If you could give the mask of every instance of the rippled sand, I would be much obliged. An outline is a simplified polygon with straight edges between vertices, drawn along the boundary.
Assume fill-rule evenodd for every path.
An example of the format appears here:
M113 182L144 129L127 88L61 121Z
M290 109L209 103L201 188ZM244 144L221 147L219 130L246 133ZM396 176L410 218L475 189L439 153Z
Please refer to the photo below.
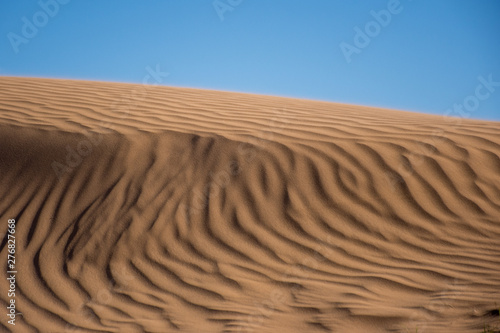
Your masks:
M201 90L96 82L1 77L0 82L0 173L1 265L7 266L7 219L16 218L17 310L16 326L9 325L3 313L0 331L30 332L416 332L480 332L485 324L498 322L491 311L500 307L500 122L477 121L322 102ZM0 302L6 310L8 281L0 278Z

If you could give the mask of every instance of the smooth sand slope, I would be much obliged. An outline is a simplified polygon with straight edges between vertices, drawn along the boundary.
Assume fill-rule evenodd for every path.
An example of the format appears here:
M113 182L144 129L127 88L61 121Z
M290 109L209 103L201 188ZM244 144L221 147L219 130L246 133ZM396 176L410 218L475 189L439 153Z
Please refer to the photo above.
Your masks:
M494 312L500 305L500 123L468 120L320 102L222 92L122 84L4 77L0 79L0 177L1 265L4 278L7 261L7 219L16 218L16 302L18 314L15 327L7 323L8 281L0 278L1 331L38 332L416 332L480 332L485 324L495 324Z

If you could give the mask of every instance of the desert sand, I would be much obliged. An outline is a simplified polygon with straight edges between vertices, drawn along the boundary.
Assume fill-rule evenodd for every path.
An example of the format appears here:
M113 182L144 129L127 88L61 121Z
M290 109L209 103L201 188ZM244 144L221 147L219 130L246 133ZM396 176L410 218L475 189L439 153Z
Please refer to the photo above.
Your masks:
M305 100L194 89L82 81L0 77L0 176L1 266L0 293L1 313L0 331L25 332L412 332L482 332L483 326L498 323L495 311L500 305L500 123ZM9 285L7 267L7 219L15 219L16 253L15 326L8 323Z

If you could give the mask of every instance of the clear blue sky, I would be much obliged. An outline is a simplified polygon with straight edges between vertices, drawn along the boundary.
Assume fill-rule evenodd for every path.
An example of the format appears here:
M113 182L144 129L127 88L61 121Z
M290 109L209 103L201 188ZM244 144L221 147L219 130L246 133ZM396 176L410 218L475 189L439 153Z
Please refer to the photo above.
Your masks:
M46 77L141 83L149 67L170 73L162 80L162 85L202 88L304 98L443 114L455 104L467 104L467 108L449 114L478 119L500 120L500 0L402 0L398 1L308 0L129 0L110 1L58 0L58 10L52 5L55 0L21 1L4 0L0 4L0 75ZM378 24L371 12L382 13Z

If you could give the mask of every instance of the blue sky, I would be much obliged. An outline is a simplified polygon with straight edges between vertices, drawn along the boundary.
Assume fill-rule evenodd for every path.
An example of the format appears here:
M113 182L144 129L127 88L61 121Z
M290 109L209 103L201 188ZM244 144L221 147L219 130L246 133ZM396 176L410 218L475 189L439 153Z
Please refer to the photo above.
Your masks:
M234 91L312 99L466 117L476 119L500 120L500 0L392 0L388 1L316 0L123 0L117 1L49 0L25 1L2 1L0 5L0 75L64 78L141 83L150 69L158 68L170 74L161 81L163 85Z

